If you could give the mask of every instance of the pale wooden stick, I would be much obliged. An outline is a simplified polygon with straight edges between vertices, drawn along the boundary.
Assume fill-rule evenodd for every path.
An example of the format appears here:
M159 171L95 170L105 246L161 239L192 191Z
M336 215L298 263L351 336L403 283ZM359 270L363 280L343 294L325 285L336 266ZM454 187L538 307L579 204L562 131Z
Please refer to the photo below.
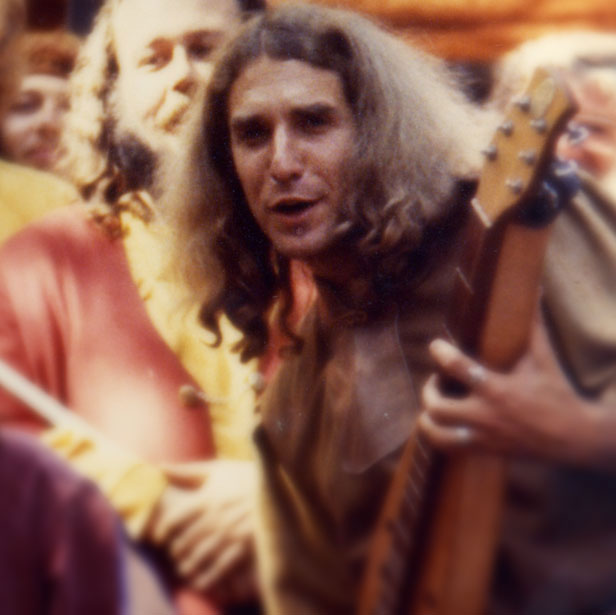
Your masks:
M30 408L34 413L52 426L57 427L74 429L77 433L87 436L97 443L116 448L117 446L83 419L42 389L33 383L0 358L0 385L15 397Z

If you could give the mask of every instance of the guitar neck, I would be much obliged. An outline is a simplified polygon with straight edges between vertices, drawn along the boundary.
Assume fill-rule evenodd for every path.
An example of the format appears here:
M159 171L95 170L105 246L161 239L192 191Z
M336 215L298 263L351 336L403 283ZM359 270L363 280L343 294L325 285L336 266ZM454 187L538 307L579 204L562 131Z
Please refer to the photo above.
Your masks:
M537 305L543 262L551 225L549 219L525 214L521 206L535 207L540 179L548 164L555 140L574 110L570 99L550 74L540 70L530 85L532 93L512 108L487 152L488 159L469 213L464 252L455 270L455 290L448 326L451 339L489 367L507 371L525 350ZM360 597L359 615L445 615L483 612L498 535L504 480L504 462L498 458L467 454L448 458L440 457L416 431L407 442L392 482L375 535Z

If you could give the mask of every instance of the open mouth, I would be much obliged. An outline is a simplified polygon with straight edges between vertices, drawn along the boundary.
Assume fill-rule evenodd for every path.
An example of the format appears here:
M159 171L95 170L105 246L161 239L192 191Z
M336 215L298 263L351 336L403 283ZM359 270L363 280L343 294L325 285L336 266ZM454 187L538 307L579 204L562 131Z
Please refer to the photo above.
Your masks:
M296 215L302 213L315 205L316 201L314 200L289 199L289 200L280 201L272 208L275 213L286 215Z

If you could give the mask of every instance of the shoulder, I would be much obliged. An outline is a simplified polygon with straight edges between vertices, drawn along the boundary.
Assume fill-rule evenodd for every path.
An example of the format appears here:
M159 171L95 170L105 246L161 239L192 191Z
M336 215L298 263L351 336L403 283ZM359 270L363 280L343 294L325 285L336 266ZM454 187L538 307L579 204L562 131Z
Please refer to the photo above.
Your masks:
M95 252L103 245L109 244L110 240L95 223L90 220L85 205L81 203L61 208L50 213L38 220L29 224L6 241L0 250L0 262L22 260L26 262L41 256L54 259L76 256L84 258L90 253Z
M38 219L47 213L60 207L68 205L79 200L78 193L75 187L70 183L53 174L0 160L0 198L2 227L1 235L5 237L21 228L33 220Z
M25 194L35 194L39 188L48 200L55 197L62 198L70 198L69 202L76 199L78 193L75 187L67 181L52 173L5 161L0 159L0 174L2 189L0 194L4 195L12 190L16 195L20 190Z

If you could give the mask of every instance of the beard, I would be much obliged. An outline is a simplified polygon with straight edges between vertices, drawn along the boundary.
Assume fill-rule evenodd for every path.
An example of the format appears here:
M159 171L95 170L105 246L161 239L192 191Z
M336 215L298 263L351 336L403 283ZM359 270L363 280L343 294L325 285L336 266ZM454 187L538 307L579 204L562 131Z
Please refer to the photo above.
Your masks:
M200 135L200 131L194 131L191 139L184 139L184 144L179 153L176 148L161 148L157 150L130 130L122 129L120 122L113 118L109 133L111 137L108 153L109 160L122 174L122 193L142 190L147 191L152 198L156 214L168 219L170 214L175 215L178 209L184 207L187 201L194 202L199 201L204 192L204 177L202 166L203 155L201 140L195 134Z
M159 156L142 140L130 133L116 135L114 129L109 152L109 160L121 173L124 181L123 192L145 190L151 193L155 198L157 169L160 163Z

